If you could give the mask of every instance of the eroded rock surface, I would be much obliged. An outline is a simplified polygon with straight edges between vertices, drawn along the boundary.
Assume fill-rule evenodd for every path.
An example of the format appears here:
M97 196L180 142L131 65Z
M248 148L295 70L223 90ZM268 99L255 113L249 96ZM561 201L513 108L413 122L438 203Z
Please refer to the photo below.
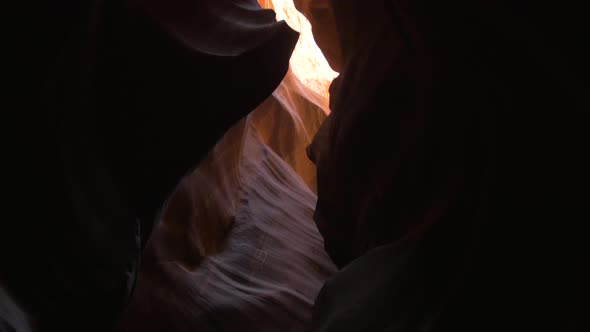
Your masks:
M17 95L26 95L6 111L6 130L2 130L3 156L2 186L10 200L3 205L4 216L17 216L15 220L4 219L0 233L0 281L33 319L40 331L107 331L128 301L134 287L140 252L151 231L157 213L182 176L194 168L225 131L267 98L283 79L297 36L285 23L277 23L271 11L262 10L256 1L222 1L69 1L36 5L11 14L20 16L18 41L8 49L19 49L18 72L8 74Z
M193 173L187 176L170 200L160 223L155 230L142 257L142 264L135 294L121 324L122 331L208 331L212 330L269 331L304 331L311 317L311 311L317 295L325 280L335 272L335 267L323 249L323 241L312 219L317 197L312 190L315 186L315 169L306 157L305 148L325 116L324 110L303 97L310 93L290 72L271 97L229 131Z
M582 156L588 136L580 117L589 107L588 55L579 44L588 30L572 4L554 7L535 2L395 1L330 1L342 49L342 69L331 90L331 113L309 149L318 169L318 202L314 217L323 236L328 253L343 270L321 291L316 307L312 331L489 331L527 329L581 331L587 326L582 309L589 292L580 264L590 250L580 234L585 205L577 193L584 190L587 177Z

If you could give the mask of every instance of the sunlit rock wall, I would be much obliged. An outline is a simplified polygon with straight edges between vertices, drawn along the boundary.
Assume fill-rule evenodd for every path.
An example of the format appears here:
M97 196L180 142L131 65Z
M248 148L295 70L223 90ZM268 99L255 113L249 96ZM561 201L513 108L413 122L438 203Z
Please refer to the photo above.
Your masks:
M300 37L290 61L291 67L296 77L304 83L308 88L326 98L329 96L328 89L331 82L338 74L331 67L315 39L310 22L303 14L296 9L295 4L293 0L259 0L259 3L265 8L275 9L277 20L285 20L289 26L300 33Z

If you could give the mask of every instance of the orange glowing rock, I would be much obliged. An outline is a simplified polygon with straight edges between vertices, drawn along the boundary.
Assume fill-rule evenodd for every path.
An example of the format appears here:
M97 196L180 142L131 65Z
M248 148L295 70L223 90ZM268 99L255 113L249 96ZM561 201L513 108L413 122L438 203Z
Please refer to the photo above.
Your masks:
M338 74L329 65L322 52L314 40L310 22L295 7L293 0L258 0L262 7L274 9L276 13L277 20L283 20L287 22L289 26L300 33L300 37L290 61L291 68L296 77L307 87L313 91L326 98L328 97L328 89L332 81Z

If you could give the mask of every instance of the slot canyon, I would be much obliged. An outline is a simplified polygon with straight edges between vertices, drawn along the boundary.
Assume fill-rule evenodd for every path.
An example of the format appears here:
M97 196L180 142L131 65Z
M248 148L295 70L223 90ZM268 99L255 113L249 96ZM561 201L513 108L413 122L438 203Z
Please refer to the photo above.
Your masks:
M590 34L585 11L576 2L427 0L63 0L19 3L8 11L15 20L4 43L8 86L2 114L2 221L0 225L0 332L156 332L221 331L382 332L533 331L578 332L590 330L590 243L584 230L588 203L588 129L583 118L590 109L590 55L584 42Z

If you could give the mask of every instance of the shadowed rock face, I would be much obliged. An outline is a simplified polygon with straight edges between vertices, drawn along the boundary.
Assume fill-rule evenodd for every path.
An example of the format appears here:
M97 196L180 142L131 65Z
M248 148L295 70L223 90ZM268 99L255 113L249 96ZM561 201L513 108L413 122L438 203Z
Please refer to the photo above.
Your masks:
M573 4L554 7L532 2L394 1L330 1L343 52L341 74L331 87L331 113L309 149L318 170L318 201L314 219L324 237L326 250L342 270L323 290L317 302L312 331L483 331L528 329L580 331L584 329L583 299L588 296L587 273L579 267L590 248L580 235L584 205L578 193L586 187L586 165L582 157L588 137L580 116L589 108L588 53L579 46L588 30Z
M7 75L15 92L8 97L16 106L3 109L1 184L7 195L0 233L0 282L41 331L106 331L120 314L134 288L141 248L146 247L146 263L124 326L165 330L170 327L204 326L276 330L277 326L301 328L321 281L333 271L325 255L311 255L322 242L308 222L314 202L312 166L302 161L299 146L286 164L290 146L275 144L278 130L252 130L269 118L253 116L235 128L250 130L248 162L236 169L248 169L241 190L257 199L236 200L241 219L232 235L248 233L246 244L261 251L236 250L236 237L223 237L232 213L205 208L225 221L206 230L220 241L196 242L177 224L198 225L183 215L192 201L181 195L176 220L158 225L153 242L146 245L154 217L179 180L205 155L225 131L269 96L284 76L296 35L253 1L74 1L48 2L10 13L23 19L11 32L20 36L9 40L6 54L15 56ZM321 290L309 331L586 331L588 287L587 255L589 248L583 231L587 165L585 155L588 130L582 118L589 108L588 52L579 46L587 39L586 12L573 3L546 4L536 1L304 1L297 5L314 24L316 38L339 77L332 86L331 112L308 151L317 168L318 200L314 218L325 240L325 249L342 270ZM276 274L290 285L303 285L297 294L277 287L250 287L239 297L227 292L228 284L236 289ZM259 242L257 226L275 236L276 227L298 235L288 239L306 239L305 252L294 252L295 245L270 236ZM203 271L217 272L208 301L187 295L185 285L197 294ZM289 260L267 260L265 254L275 250L291 253L301 279L288 279ZM143 321L153 298L170 315ZM233 268L235 262L246 263L247 283L241 273L221 274L214 267ZM0 329L18 327L12 304L8 321L1 312ZM209 313L207 303L217 304L213 322L191 311ZM278 196L288 193L285 205L294 211L274 206ZM268 303L293 301L292 312ZM151 295L151 285L173 285ZM263 263L273 261L272 274L264 274ZM299 269L311 261L324 269ZM200 200L210 203L205 191L198 192ZM280 100L268 99L269 108Z
M315 183L315 173L305 154L305 147L325 116L324 111L303 97L310 93L290 72L274 94L249 115L226 133L195 171L185 178L172 197L142 256L142 264L133 298L122 319L120 330L125 331L234 331L304 331L310 319L313 303L325 280L335 272L335 267L323 249L323 241L312 219L316 198L312 190Z
M4 167L2 174L3 189L11 196L2 212L18 217L11 221L4 219L0 233L0 281L32 317L41 331L106 330L126 303L134 286L139 253L150 232L156 214L181 177L193 168L229 127L267 98L283 78L297 35L283 23L276 23L272 12L262 10L255 1L181 1L161 3L157 1L93 1L40 5L14 14L28 18L14 47L20 49L21 70L10 77L17 93L25 93L26 97L7 110L6 130L2 131Z
M172 196L142 256L137 286L119 326L121 331L206 331L213 330L234 331L304 331L310 319L312 306L323 283L336 269L323 249L323 241L312 219L315 202L316 174L314 165L308 160L305 149L326 117L327 98L314 92L315 85L298 79L297 72L290 70L283 81L270 97L226 133L194 171L185 178ZM300 62L292 58L303 55L296 50L290 61L295 68ZM260 1L263 6L271 6L277 2ZM275 8L286 12L284 2ZM302 24L298 21L294 28L300 29ZM307 61L316 61L307 53Z
M30 332L31 330L29 319L25 313L21 309L14 301L11 297L2 287L0 284L0 332Z

